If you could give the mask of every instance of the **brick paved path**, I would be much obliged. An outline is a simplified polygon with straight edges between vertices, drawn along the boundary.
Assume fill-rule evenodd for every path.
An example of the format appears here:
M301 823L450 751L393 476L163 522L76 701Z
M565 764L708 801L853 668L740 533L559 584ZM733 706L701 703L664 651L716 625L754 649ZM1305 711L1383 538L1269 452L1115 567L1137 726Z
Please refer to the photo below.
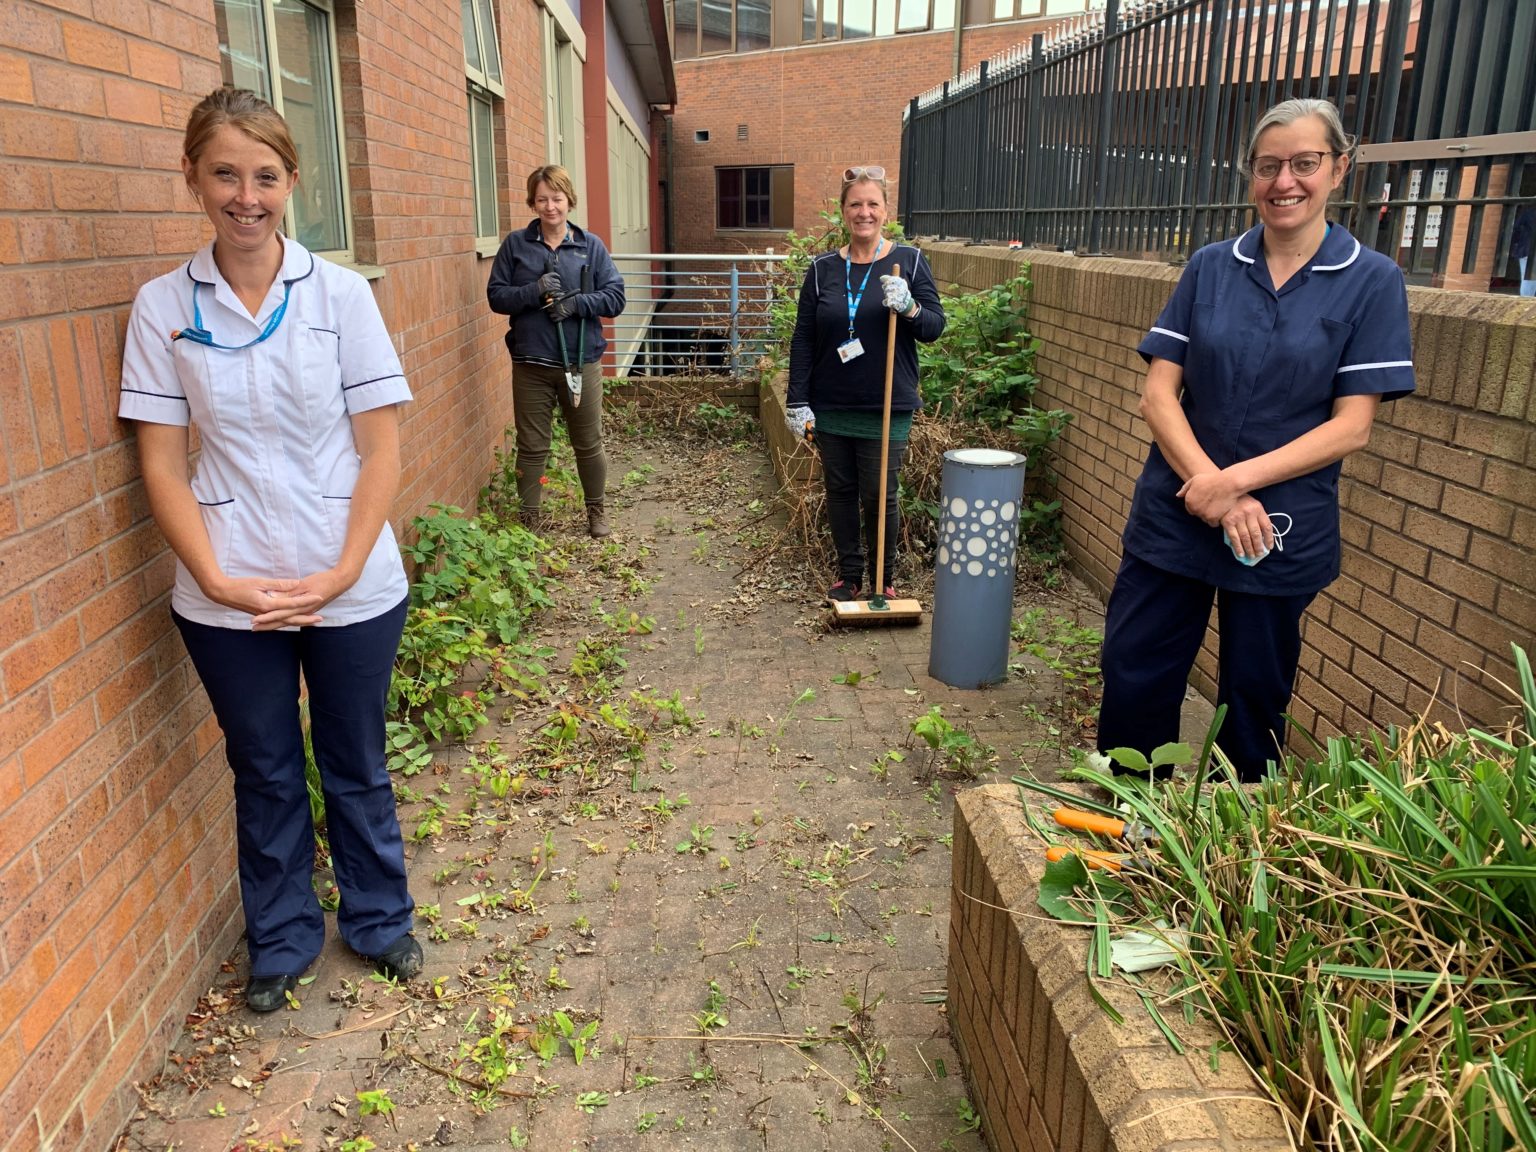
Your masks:
M953 790L965 782L928 771L926 747L908 745L910 722L937 703L951 722L997 750L993 766L1003 779L1026 762L1050 775L1060 762L1063 683L1039 660L986 692L956 691L927 678L928 627L829 632L805 576L749 560L775 522L761 517L773 485L759 448L646 441L619 447L612 471L614 539L605 546L573 536L579 514L568 508L550 536L569 556L556 611L539 622L540 638L554 648L550 692L573 707L581 699L569 663L583 637L624 648L610 700L677 695L695 725L655 731L635 763L615 752L546 783L531 778L507 801L471 796L470 749L450 749L408 786L423 799L401 804L408 838L440 800L442 830L408 846L414 896L437 915L417 928L427 947L427 974L407 992L370 980L367 967L333 938L292 1010L258 1018L240 1006L244 956L233 956L120 1145L123 1149L330 1148L430 1148L839 1150L981 1148L966 1124L966 1088L943 1012ZM514 760L552 712L550 701L518 706L487 733ZM1079 590L1052 598L1031 588L1019 599L1098 627L1097 606ZM597 1020L580 1066L553 1013L562 1010L576 1038ZM360 1115L358 1093L383 1090L394 1115ZM517 1064L496 1094L482 1088L501 1054ZM527 1052L541 1028L557 1041L545 1066ZM620 634L632 611L654 622L649 633Z

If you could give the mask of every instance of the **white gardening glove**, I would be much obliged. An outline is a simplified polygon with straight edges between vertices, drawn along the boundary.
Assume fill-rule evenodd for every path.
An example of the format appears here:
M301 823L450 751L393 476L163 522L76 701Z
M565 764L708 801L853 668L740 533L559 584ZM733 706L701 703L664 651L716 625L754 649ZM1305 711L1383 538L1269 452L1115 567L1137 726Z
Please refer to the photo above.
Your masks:
M812 409L808 406L802 405L786 408L785 415L786 425L796 440L804 439L809 440L813 439L815 420Z
M899 314L904 315L912 310L914 302L908 282L899 276L885 275L880 278L884 299L884 306Z

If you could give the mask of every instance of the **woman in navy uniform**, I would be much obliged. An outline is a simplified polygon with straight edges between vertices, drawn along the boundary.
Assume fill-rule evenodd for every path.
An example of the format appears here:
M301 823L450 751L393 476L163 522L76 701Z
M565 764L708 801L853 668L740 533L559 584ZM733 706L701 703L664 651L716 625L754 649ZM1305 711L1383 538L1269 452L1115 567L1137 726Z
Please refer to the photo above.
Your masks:
M200 101L188 120L182 164L185 180L212 222L214 239L185 264L143 286L134 301L124 352L119 415L136 423L141 468L151 512L177 559L171 612L220 723L233 776L240 885L251 968L245 1001L256 1012L280 1008L324 943L325 919L312 885L314 846L299 709L300 673L309 692L313 750L325 795L328 837L341 899L336 922L345 941L389 977L409 979L422 969L423 952L411 934L414 906L407 889L403 844L385 758L385 700L408 603L408 585L388 516L401 471L396 409L412 397L369 286L357 273L319 259L278 232L299 168L288 126L272 107L249 91L224 88ZM189 468L189 430L195 423L203 449L194 474Z
M1194 254L1168 304L1137 350L1149 364L1140 409L1154 437L1123 536L1124 554L1107 610L1098 750L1132 747L1145 753L1177 738L1184 687L1216 599L1220 637L1218 702L1229 708L1217 741L1244 781L1258 780L1279 755L1300 652L1300 619L1311 600L1340 573L1338 482L1342 458L1366 445L1377 406L1414 389L1405 283L1399 268L1327 219L1327 202L1349 172L1354 141L1344 133L1336 107L1323 100L1297 99L1274 106L1256 125L1244 161L1260 223L1239 237L1206 246Z

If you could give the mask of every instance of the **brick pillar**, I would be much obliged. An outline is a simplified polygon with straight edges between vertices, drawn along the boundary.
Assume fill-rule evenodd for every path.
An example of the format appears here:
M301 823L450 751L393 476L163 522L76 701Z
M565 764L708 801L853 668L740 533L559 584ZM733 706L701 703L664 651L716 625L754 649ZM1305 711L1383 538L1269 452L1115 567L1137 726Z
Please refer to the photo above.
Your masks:
M583 0L581 7L581 25L586 38L587 55L582 68L582 85L585 128L584 139L584 156L586 168L586 200L582 205L581 215L589 229L595 232L607 242L611 237L611 226L607 100L606 33L606 0Z
M1480 241L1473 270L1470 274L1462 272L1473 210L1467 205L1448 210L1448 227L1442 229L1441 242L1447 245L1445 271L1437 287L1453 290L1486 292L1495 274L1496 241L1502 221L1503 207L1491 204L1485 212L1479 232ZM1493 198L1505 196L1508 185L1509 166L1500 163L1490 169L1486 196ZM1463 167L1455 197L1472 198L1476 191L1477 168L1471 165Z

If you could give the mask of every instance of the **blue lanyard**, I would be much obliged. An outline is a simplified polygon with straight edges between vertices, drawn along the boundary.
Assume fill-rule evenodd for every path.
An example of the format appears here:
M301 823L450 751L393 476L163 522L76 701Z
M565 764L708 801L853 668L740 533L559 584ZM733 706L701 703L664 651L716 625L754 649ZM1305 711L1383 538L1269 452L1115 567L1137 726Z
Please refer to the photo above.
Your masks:
M202 327L198 290L202 285L194 280L193 293L194 316L192 326L172 332L172 340L184 339L213 348L223 350L242 350L264 342L275 333L284 318L291 293L292 281L285 281L285 293L282 303L273 313L259 335L247 343L236 346L223 345L214 341L210 333Z
M854 323L855 315L874 265L880 257L884 243L883 239L878 242L875 253L865 273L857 294L853 293L851 285L851 244L849 255L845 257L845 283L848 299L848 336L851 341L854 337Z

